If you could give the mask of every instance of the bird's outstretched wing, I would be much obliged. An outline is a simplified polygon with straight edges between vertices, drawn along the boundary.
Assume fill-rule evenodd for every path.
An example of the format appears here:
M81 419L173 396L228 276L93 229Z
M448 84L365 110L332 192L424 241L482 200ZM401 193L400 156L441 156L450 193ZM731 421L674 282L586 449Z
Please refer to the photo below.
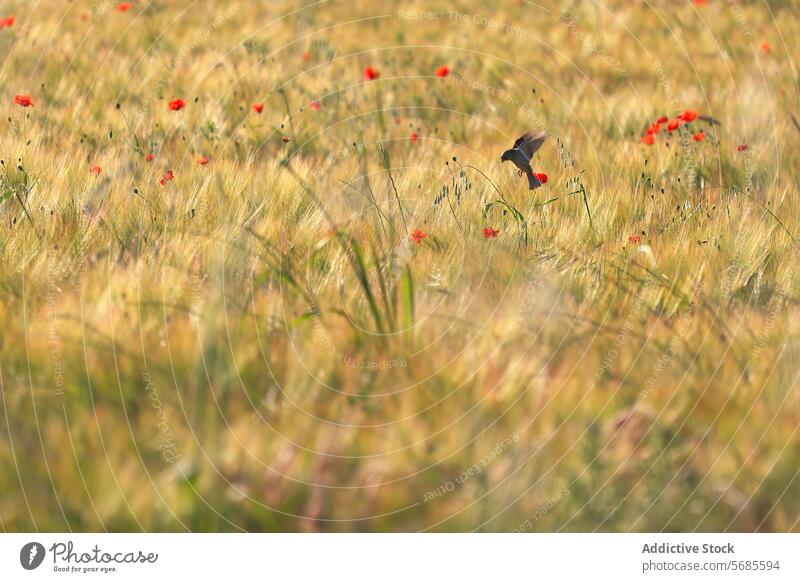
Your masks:
M515 148L521 151L528 161L530 161L533 155L543 144L545 140L546 134L545 132L531 132L526 133L517 139L514 144Z

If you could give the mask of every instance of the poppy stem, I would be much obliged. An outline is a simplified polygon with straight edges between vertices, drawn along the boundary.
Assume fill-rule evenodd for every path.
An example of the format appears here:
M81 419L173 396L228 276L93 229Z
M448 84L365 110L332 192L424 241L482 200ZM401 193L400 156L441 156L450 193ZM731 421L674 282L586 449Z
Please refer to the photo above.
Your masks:
M286 114L292 136L292 142L296 144L297 143L297 139L294 126L293 119L288 98L284 89L280 87L277 91L281 96L284 102L286 110Z
M494 188L497 191L504 203L508 204L503 194L499 188L495 184L485 173L476 167L468 164L465 165L461 164L460 165L465 168L469 168L474 170L481 174Z
M390 183L391 184L404 226L404 232L408 232L408 228L403 208L396 185L391 172L391 164L388 151L381 142L378 145L383 163L388 175Z

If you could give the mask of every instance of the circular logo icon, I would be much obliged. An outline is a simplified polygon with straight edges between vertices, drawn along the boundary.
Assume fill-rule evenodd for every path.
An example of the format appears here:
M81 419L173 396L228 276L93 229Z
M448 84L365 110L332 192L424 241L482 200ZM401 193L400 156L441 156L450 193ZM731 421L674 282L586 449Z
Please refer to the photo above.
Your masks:
M44 559L46 554L44 546L37 542L29 542L23 546L20 552L20 562L23 568L27 570L33 570L40 566Z

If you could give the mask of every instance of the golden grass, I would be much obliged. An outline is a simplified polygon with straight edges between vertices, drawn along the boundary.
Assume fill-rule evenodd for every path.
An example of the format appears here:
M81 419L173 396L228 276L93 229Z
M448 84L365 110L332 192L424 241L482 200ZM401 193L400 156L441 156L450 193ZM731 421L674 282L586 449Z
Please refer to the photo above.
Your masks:
M18 23L1 31L3 106L8 118L0 137L4 200L0 206L0 425L0 523L5 530L383 531L404 530L679 530L800 530L798 331L800 209L796 71L798 21L791 2L748 5L733 3L577 3L568 14L553 6L506 3L496 10L465 0L421 20L426 3L240 2L225 0L203 5L145 1L120 14L112 1L3 5ZM546 187L531 193L499 153L528 128L550 132L534 169L550 176ZM646 147L638 138L655 118L690 108L720 120L698 144L687 127ZM13 105L16 93L32 95L34 108ZM167 101L179 97L188 103L182 111L168 111ZM417 227L428 234L420 246L408 240ZM369 64L381 75L368 83L361 73ZM498 239L482 239L486 225L501 230ZM432 73L442 63L452 72L442 80ZM431 206L445 184L450 198Z

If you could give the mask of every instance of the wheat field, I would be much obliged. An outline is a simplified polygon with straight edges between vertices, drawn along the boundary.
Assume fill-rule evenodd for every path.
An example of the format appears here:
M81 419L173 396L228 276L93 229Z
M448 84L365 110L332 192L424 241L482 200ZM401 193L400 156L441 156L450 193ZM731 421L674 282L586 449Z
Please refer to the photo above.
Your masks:
M454 2L439 6L419 2L259 1L9 2L0 4L0 109L0 528L7 531L800 531L800 245L797 1L620 2ZM535 191L499 155L527 130L548 132L533 165L547 182Z

